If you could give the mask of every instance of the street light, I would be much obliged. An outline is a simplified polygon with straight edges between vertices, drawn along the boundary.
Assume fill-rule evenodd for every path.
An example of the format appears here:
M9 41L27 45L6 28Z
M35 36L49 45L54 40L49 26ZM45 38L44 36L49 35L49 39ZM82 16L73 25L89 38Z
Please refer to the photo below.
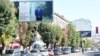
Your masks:
M84 47L85 43L85 40L83 40L83 42L81 37L81 42L82 52L83 54L85 50L84 49L85 45Z

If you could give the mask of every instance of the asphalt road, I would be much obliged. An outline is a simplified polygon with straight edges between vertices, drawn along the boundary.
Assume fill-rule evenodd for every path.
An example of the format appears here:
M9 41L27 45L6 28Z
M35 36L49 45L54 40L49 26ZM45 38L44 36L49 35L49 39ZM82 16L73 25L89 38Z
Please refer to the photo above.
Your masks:
M63 56L100 56L100 52L87 52L83 54L81 53L73 53L66 55L60 55ZM5 56L13 56L10 54L4 54L6 55L2 55ZM33 55L28 55L31 56ZM19 54L18 56L20 56Z
M2 55L5 56L13 56L10 54L4 54L6 55ZM18 55L16 56L20 56L22 55ZM28 55L31 56L33 55Z
M64 55L59 55L62 56L83 56L83 54L81 53L70 53L72 54ZM2 55L5 56L13 56L10 54L4 54L6 55ZM19 56L21 55L16 55ZM33 55L28 55L31 56ZM57 54L57 56L58 56L58 55Z
M83 56L100 56L100 52L99 51L97 52L89 52L85 53L85 55Z

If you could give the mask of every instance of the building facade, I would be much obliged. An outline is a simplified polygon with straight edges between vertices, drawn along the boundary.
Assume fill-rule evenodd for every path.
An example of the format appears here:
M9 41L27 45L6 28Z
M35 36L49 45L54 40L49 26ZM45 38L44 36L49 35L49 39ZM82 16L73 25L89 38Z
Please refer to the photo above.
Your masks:
M74 20L74 22L73 22L75 25L78 31L91 31L92 27L91 25L91 21L86 19L81 18L81 19Z
M57 14L59 13L54 13L54 16L52 24L55 25L59 25L57 26L61 27L61 29L67 28L66 27L68 23L68 22L64 17L64 16Z
M81 18L81 19L74 20L73 23L74 24L75 24L77 31L81 32L80 33L80 37L91 37L92 34L90 33L92 32L91 29L92 31L91 21L86 19Z

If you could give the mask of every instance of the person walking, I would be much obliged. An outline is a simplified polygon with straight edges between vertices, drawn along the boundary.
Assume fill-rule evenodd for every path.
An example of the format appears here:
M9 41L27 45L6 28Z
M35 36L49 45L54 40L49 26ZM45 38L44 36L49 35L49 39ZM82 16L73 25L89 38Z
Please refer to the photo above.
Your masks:
M4 44L2 38L0 36L0 55L2 56L3 51L4 47Z
M2 44L0 42L0 55L2 55Z

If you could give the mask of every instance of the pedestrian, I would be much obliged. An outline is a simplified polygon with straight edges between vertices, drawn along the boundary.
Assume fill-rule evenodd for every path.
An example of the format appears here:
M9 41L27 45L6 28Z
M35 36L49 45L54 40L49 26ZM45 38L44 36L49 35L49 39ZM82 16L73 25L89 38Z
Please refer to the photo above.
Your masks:
M4 47L4 44L2 38L0 36L0 55L2 56L3 51Z
M2 55L2 44L0 42L0 55Z

